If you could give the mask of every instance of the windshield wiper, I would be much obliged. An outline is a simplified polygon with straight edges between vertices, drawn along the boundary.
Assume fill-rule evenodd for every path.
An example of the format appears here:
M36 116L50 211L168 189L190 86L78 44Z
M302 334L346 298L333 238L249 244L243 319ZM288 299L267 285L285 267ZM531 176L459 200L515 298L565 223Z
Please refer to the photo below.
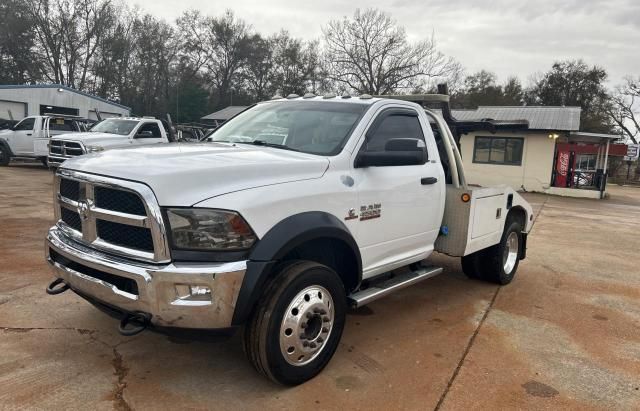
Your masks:
M254 141L246 142L239 142L237 143L245 144L249 144L259 146L264 146L268 147L277 148L293 151L300 151L285 145L276 143L267 142L263 140L252 140Z

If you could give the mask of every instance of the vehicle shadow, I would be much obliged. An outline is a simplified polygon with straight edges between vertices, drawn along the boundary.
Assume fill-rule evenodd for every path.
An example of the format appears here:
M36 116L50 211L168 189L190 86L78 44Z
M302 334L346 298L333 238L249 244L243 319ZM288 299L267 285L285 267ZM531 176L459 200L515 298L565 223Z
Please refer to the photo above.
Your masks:
M340 393L351 392L350 402L356 398L366 401L366 393L378 386L383 387L392 376L395 385L410 384L416 373L426 381L436 380L438 384L445 383L456 365L465 343L474 330L474 320L495 291L497 286L467 279L462 273L458 259L435 255L430 262L444 267L444 274L399 291L360 309L349 311L344 334L335 356L327 368L314 379L298 387L284 387L273 383L256 372L244 357L241 330L231 335L217 335L205 334L186 337L145 332L135 337L118 337L117 349L129 371L127 382L127 395L145 407L160 406L165 401L199 400L192 406L198 407L213 401L224 404L226 408L251 408L257 405L278 408L284 398L294 399L303 392L333 389ZM439 363L450 361L449 367L416 365L415 358L437 358ZM115 329L116 323L105 315L99 326ZM145 396L150 386L164 390L161 396ZM317 400L326 405L327 392L317 395ZM425 345L415 345L414 340L430 341ZM390 355L390 346L398 351Z

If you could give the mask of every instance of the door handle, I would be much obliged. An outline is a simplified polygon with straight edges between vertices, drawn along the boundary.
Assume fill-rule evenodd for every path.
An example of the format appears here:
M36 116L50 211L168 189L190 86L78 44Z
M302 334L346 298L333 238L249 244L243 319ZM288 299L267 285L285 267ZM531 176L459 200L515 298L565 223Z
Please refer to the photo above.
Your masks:
M27 133L26 136L30 136L33 134L31 133Z
M424 185L429 185L434 184L439 180L435 177L426 177L421 179L421 184Z

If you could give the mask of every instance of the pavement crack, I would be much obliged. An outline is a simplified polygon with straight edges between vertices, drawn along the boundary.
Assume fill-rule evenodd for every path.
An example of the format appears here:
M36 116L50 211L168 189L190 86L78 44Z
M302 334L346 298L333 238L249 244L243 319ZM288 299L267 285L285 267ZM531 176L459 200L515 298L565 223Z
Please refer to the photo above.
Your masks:
M0 327L1 330L5 332L15 332L17 333L34 331L41 330L55 330L74 331L80 334L87 334L91 335L98 330L84 329L85 328L62 327L59 328L55 327Z
M117 381L113 391L114 409L122 411L129 411L133 409L130 406L126 401L124 397L124 391L127 385L125 380L130 370L124 364L123 358L116 348L113 348L113 353L114 357L112 363L114 369L114 373L117 377Z
M445 389L440 397L438 402L435 407L434 411L440 410L447 396L465 361L467 356L471 349L479 332L494 304L500 291L500 287L498 287L495 292L483 316L471 337L469 340L461 358L459 361L457 366L449 380Z
M545 207L545 206L549 200L549 195L547 195L544 200L534 217L531 228L529 231L529 234L531 234L536 223L537 222L540 215Z

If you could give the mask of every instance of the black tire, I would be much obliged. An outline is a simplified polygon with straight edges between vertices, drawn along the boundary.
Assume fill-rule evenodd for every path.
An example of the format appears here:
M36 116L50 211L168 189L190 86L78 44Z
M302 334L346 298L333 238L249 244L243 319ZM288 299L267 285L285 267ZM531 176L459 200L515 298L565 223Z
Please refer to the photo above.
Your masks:
M8 166L10 162L10 153L7 148L7 147L2 144L0 144L0 166Z
M40 157L40 160L44 166L48 168L48 162L46 157Z
M478 262L479 278L486 281L502 285L510 284L516 274L519 263L520 249L522 245L522 227L520 223L512 219L508 219L500 243L481 251L479 257ZM503 259L508 246L507 242L513 232L517 240L517 248L518 254L511 268L507 272L505 269L505 263Z
M296 260L280 267L276 275L267 285L257 306L245 327L243 335L245 353L255 369L274 381L286 385L295 385L300 384L316 376L329 362L338 346L344 326L347 306L344 286L338 275L330 268L314 262ZM321 286L331 294L334 319L326 340L322 340L323 346L311 361L303 365L292 365L285 357L280 347L281 327L286 313L298 294L309 287ZM302 329L293 331L293 337L302 339ZM298 313L302 317L303 313L296 310L290 311Z

